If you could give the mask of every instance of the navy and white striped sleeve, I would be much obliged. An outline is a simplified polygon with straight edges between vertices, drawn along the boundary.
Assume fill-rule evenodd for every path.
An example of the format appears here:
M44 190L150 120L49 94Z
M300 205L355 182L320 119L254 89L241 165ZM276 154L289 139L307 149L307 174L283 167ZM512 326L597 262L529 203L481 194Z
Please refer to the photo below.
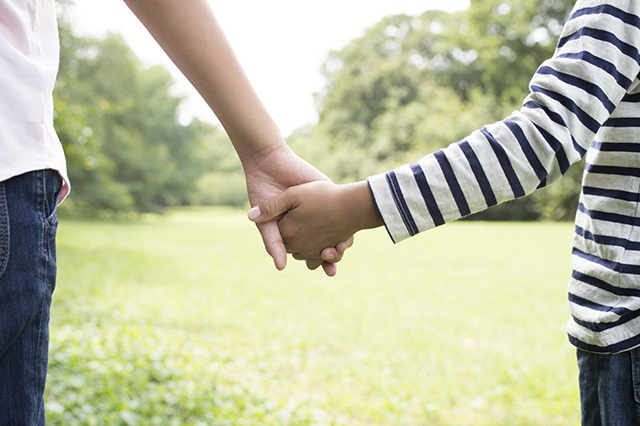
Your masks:
M502 121L483 127L461 141L421 159L416 163L403 166L393 171L368 178L369 184L388 231L396 242L423 231L512 199L523 196L560 179L570 166L585 155L601 126L609 118L640 72L640 0L579 0L564 27L554 56L542 64L529 83L530 92L521 109Z

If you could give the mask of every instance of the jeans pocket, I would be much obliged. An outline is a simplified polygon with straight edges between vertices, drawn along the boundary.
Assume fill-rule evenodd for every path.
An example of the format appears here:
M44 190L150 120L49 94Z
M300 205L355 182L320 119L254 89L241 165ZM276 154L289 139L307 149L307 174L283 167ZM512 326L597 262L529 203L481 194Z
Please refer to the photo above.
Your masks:
M3 275L8 263L9 253L9 224L4 182L0 182L0 277Z
M45 226L48 228L57 228L58 223L57 212L57 206L54 205L53 209L48 213L46 214L45 219Z
M56 252L55 249L55 242L58 225L57 210L58 199L61 191L62 181L58 173L52 170L45 170L42 175L43 179L43 209L44 221L43 250L51 256L50 260L55 261Z
M631 353L631 362L633 383L634 397L635 401L640 404L640 348L637 348L630 351Z
M50 170L45 170L42 172L43 208L43 212L44 218L47 224L53 224L57 223L57 219L56 215L58 202L62 187L62 181L60 176L56 171Z

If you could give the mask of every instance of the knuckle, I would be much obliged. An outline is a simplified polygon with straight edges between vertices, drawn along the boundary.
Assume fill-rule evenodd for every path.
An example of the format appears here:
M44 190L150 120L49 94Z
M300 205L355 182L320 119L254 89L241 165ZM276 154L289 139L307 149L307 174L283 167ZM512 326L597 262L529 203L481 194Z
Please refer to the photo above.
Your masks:
M260 211L263 216L271 216L273 213L275 209L275 202L273 198L271 198L263 201L260 205Z

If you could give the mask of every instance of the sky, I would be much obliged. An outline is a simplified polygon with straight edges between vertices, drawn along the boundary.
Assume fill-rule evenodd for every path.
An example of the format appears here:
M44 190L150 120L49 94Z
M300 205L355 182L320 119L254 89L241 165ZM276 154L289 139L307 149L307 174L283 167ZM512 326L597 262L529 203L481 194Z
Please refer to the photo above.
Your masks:
M330 50L338 50L354 39L363 35L365 31L386 16L398 14L418 15L429 9L456 11L468 8L470 0L326 0L313 2L296 0L208 0L254 88L285 136L297 128L317 122L317 113L313 95L323 89L324 81L319 72L324 59ZM103 36L108 33L120 33L146 66L163 65L172 73L176 82L175 93L185 97L182 113L184 120L196 117L208 122L216 123L215 116L127 7L123 0L76 0L71 16L73 29L80 35Z

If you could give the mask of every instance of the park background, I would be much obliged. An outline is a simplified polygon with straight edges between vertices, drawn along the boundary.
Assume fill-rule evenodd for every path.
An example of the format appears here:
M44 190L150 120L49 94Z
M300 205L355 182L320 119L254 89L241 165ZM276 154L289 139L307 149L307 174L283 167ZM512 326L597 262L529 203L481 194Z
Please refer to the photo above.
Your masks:
M205 117L184 114L186 100L169 68L145 64L118 33L94 36L75 30L74 2L59 1L61 64L55 94L55 124L67 156L73 194L59 207L59 279L54 301L47 403L49 424L149 425L578 425L577 384L574 354L564 335L571 224L577 203L582 167L576 164L562 181L531 195L393 246L383 229L361 233L333 280L292 261L284 272L276 272L260 243L259 234L243 215L248 206L241 166L223 130ZM536 68L551 55L572 0L476 0L460 11L426 10L420 14L387 16L373 23L345 45L325 53L319 72L324 83L313 98L318 117L284 135L294 150L340 184L394 168L461 139L482 125L502 119L520 106Z

